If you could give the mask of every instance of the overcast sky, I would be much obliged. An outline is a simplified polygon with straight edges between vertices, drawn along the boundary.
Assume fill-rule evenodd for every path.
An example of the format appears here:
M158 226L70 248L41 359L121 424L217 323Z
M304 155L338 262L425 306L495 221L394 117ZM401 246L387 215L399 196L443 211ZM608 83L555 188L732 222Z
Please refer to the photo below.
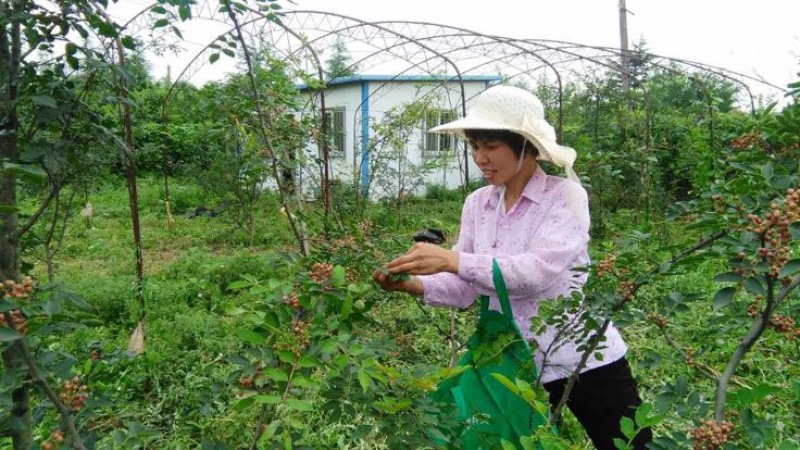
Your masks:
M629 40L635 42L642 38L646 40L650 51L656 54L686 59L722 67L752 76L761 77L781 87L800 78L796 75L800 70L800 0L627 0ZM295 0L295 6L284 0L278 0L285 8L333 12L367 20L416 20L456 26L505 37L562 40L591 45L619 47L618 0L345 0ZM218 31L196 20L197 25L183 34L190 42L184 43L185 55L149 56L155 76L164 76L167 65L172 65L172 74L179 73L197 51L215 37ZM145 0L122 0L109 8L121 16L152 3ZM207 79L221 77L224 65L202 72L191 82L202 83Z

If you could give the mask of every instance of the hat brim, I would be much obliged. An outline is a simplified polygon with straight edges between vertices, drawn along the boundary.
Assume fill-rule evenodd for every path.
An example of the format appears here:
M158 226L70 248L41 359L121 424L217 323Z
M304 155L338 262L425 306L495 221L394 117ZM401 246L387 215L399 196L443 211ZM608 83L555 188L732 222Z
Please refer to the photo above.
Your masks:
M429 133L454 134L466 140L467 138L464 131L469 129L482 130L507 130L518 134L534 144L539 151L539 155L538 159L552 162L563 167L567 165L571 168L577 156L575 150L569 147L562 146L551 140L538 137L524 130L510 127L506 124L487 120L471 118L469 116L429 129Z

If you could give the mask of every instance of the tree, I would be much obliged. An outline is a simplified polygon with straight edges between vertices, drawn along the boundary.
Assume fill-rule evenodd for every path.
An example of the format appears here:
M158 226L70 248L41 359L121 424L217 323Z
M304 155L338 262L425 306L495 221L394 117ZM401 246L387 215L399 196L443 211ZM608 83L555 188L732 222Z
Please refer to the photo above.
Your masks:
M334 44L332 48L333 54L326 62L326 66L325 73L328 80L340 77L351 76L357 73L359 69L358 66L353 64L351 60L351 56L343 40L339 37Z

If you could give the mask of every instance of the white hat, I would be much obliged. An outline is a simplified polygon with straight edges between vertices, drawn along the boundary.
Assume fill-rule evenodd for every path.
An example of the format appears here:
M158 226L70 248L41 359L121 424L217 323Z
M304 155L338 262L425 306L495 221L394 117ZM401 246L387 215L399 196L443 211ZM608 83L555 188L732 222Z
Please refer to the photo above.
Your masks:
M573 169L573 165L577 155L574 149L559 145L556 141L555 129L544 119L544 111L541 101L532 93L516 87L498 85L487 89L479 95L465 117L433 128L428 131L436 133L453 133L465 139L464 129L506 130L515 132L534 144L539 151L539 159L552 162L564 169L569 179L580 182Z

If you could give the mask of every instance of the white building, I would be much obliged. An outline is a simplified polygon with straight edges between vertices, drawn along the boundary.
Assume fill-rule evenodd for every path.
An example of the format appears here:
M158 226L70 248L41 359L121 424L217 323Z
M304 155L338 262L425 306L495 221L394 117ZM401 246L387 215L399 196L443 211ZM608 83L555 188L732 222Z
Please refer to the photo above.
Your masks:
M460 77L432 75L354 75L329 81L324 92L332 179L347 183L359 184L362 189L368 189L371 198L395 197L410 194L423 194L427 185L439 185L453 189L461 186L467 176L470 180L480 179L480 173L465 148L464 142L452 136L427 133L427 129L462 116L464 111L478 94L502 78L496 75L464 76ZM301 182L306 190L320 178L317 170L302 172ZM322 96L316 92L309 103L308 113L318 114ZM321 147L312 141L306 150L309 157L316 157ZM308 91L305 86L300 86L301 90Z

